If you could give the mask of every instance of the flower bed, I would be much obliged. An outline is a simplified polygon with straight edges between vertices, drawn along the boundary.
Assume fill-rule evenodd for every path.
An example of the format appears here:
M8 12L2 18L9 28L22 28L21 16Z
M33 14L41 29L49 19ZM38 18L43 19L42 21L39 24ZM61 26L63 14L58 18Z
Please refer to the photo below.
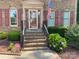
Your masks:
M5 32L1 32L0 35L0 54L5 54L16 55L20 55L21 46L20 45L20 32L16 31L11 31L7 33ZM4 34L5 34L5 35L4 36Z
M9 50L8 48L10 44L9 45L9 41L5 40L4 41L0 41L0 54L10 54L15 55L13 54L17 55L15 54L20 55L20 48L21 50L20 43L18 42L13 42L13 44L14 44L12 49Z

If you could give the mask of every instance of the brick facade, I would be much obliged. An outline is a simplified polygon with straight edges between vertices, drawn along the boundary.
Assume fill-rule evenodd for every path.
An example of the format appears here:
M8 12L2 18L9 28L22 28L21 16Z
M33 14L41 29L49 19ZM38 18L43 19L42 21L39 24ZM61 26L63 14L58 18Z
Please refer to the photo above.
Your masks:
M12 0L12 1L9 1L8 2L4 0L4 1L0 1L0 30L3 29L3 23L5 23L5 26L7 30L7 28L10 29L12 27L10 26L10 18L9 17L10 15L9 15L9 11L11 7L16 7L17 10L18 27L17 27L19 29L21 28L20 25L21 25L21 21L23 19L23 5L22 5L23 3L22 2L25 1L25 0ZM52 3L54 3L54 7L52 9L55 12L55 26L58 26L58 25L63 25L63 16L64 14L63 13L64 13L64 11L69 11L70 12L70 25L73 25L74 24L74 22L76 23L75 21L76 21L76 18L75 18L76 17L76 0L73 0L71 1L71 0L61 0L59 1L59 0L52 0ZM47 14L48 12L47 12L47 8L49 7L47 5L48 0L38 0L38 1L41 1L42 3L44 3L44 6L43 6L43 23L45 23L47 25L47 21L49 21L47 20ZM3 15L4 17L2 17L2 10L6 10L4 11L5 14ZM2 21L5 20L5 22ZM32 0L29 1L32 1ZM4 18L4 17L6 17ZM39 25L38 25L40 27ZM27 1L27 0L26 0ZM35 0L36 1L36 0ZM39 23L40 24L40 23Z

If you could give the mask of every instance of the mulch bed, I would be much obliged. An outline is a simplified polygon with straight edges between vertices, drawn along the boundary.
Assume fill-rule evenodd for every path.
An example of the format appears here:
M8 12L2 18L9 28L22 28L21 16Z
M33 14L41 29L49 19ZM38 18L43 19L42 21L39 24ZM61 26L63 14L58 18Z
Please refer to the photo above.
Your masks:
M59 55L61 58L62 59L79 59L79 50L71 47L67 47L69 48L66 48L63 52L59 53Z
M9 41L7 40L0 40L0 54L9 55L19 55L17 56L21 55L21 51L17 52L8 51ZM14 44L18 43L20 46L20 43L16 42Z

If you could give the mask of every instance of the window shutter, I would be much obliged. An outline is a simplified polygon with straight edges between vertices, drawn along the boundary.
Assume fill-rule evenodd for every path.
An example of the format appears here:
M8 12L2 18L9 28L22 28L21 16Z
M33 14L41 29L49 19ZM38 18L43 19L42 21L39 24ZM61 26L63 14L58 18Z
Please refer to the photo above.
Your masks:
M0 9L0 26L2 26L2 9Z
M76 12L72 11L70 13L70 25L73 25L74 23L75 17L75 13Z
M5 9L5 26L9 26L10 22L9 21L9 9Z
M59 12L57 9L55 12L55 26L58 26L58 24Z

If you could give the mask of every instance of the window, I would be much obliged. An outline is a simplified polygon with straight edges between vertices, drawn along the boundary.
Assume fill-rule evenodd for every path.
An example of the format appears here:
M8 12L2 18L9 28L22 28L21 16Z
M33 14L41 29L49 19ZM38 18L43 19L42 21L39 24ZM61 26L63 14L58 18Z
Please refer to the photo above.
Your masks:
M65 13L64 11L64 26L66 27L70 25L70 12L66 11Z
M17 18L16 15L17 17L16 13L17 15L17 10L15 9L10 9L10 25L12 26L16 26L17 24Z
M48 27L56 25L55 24L55 12L51 12L50 17L50 19L48 19Z

